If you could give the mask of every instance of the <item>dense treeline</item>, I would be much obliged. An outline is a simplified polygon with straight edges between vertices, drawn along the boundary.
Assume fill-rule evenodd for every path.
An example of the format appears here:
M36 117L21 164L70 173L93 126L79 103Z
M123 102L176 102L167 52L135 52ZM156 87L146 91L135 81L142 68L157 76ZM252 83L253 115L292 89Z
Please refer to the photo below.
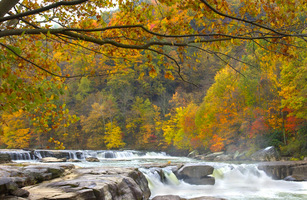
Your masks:
M150 35L150 31L161 30L177 36L178 31L183 30L180 34L187 35L196 30L210 35L205 43L209 47L197 43L201 38L194 37L188 49L179 46L182 38L171 38L170 42L163 39L161 44L168 43L151 49L115 48L108 46L104 48L78 39L77 43L69 37L61 38L65 42L59 42L48 33L34 42L28 35L25 40L17 42L21 47L10 46L10 51L0 51L1 101L0 120L0 148L105 149L122 149L122 148L186 152L196 149L201 152L232 150L248 150L252 153L260 148L273 145L280 149L282 155L301 158L307 155L307 59L306 42L299 38L284 38L282 43L275 37L263 40L258 38L244 41L233 40L242 37L245 28L254 26L248 23L242 28L232 28L241 26L222 16L215 21L216 14L212 13L206 17L196 12L199 5L161 2L159 9L155 8L156 4L142 1L135 5L121 5L120 11L102 14L99 19L94 17L81 19L73 24L82 30L102 28L99 24L116 26L125 19L145 24L149 31L133 31L129 29L116 29L104 30L104 36L94 33L103 39L119 41L123 38L123 45L143 45L143 36L156 43L162 34ZM265 12L272 4L263 5L261 10L247 11L244 3L240 4L235 0L229 7L223 0L219 10L230 13L232 8L237 16L245 15L248 20L270 19L275 26L285 27L278 19L280 12ZM65 77L47 74L20 58L22 50L28 52L28 56L46 69L67 75ZM303 8L293 19L304 21L305 17ZM218 40L223 31L230 34L230 38ZM277 7L287 11L296 8L290 2L288 7ZM296 31L306 33L305 29L291 27ZM141 18L137 12L146 13L147 17ZM255 34L247 31L244 37ZM193 29L184 31L189 25ZM201 9L206 10L204 5L200 4ZM132 13L129 9L136 9Z
M273 53L269 56L258 48L253 56L249 49L254 47L247 44L243 47L225 50L241 53L243 62L250 63L250 67L239 61L232 61L226 66L218 59L200 52L188 52L187 55L198 53L200 58L189 63L192 67L183 72L197 87L189 83L169 79L166 73L159 68L159 63L154 67L155 71L151 72L138 63L127 69L123 68L109 77L83 77L79 79L66 80L62 94L57 100L51 95L49 107L58 107L62 109L58 116L58 124L50 128L53 119L45 117L44 108L37 108L42 110L32 121L21 111L10 114L2 115L8 126L3 125L1 139L2 147L9 148L22 148L26 147L37 148L63 148L63 144L67 149L115 149L124 148L162 150L176 150L222 151L226 148L249 149L253 151L269 145L274 145L282 150L285 155L298 157L306 154L306 89L307 65L306 52L297 52L297 59L284 59ZM67 61L62 63L62 70L80 70L95 61L97 57L86 54L85 59L72 56ZM108 60L95 66L106 70L115 66ZM48 127L48 132L42 132L37 125ZM264 61L267 58L277 57L271 61ZM62 59L56 52L54 56Z

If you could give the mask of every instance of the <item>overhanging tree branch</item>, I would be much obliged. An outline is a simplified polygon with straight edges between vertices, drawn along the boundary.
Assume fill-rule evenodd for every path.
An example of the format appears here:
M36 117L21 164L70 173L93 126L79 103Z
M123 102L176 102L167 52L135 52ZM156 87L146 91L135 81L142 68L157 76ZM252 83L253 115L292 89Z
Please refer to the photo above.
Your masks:
M74 1L61 1L38 9L27 11L23 13L18 14L5 17L1 17L0 19L0 23L4 21L15 19L19 19L18 18L27 16L40 13L48 10L62 6L69 6L81 4L89 0L76 0ZM18 1L15 3L16 4ZM13 0L15 1L17 0Z
M188 46L188 44L197 43L208 43L220 41L228 41L233 39L248 40L253 40L258 39L256 40L271 39L280 39L288 36L281 35L277 36L258 36L254 37L240 36L229 36L222 38L205 39L197 40L192 40L184 42L161 41L150 41L146 43L141 45L129 44L125 44L108 39L99 39L86 35L78 33L72 32L72 30L76 31L79 29L70 29L61 28L57 29L21 29L5 30L0 32L0 38L2 37L9 36L27 34L31 35L42 34L61 34L72 37L74 39L78 39L100 45L104 45L109 44L120 48L135 49L147 49L152 46L159 46L157 45L166 46ZM307 37L307 34L301 34L305 37Z

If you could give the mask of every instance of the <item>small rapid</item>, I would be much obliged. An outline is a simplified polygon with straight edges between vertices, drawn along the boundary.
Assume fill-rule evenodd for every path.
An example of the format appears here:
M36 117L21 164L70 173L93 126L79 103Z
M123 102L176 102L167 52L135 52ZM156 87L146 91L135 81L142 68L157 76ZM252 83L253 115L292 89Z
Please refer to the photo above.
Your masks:
M148 180L152 194L152 198L156 196L167 195L177 195L183 198L194 198L204 196L208 196L222 198L229 200L285 200L283 199L292 200L303 200L307 199L307 182L291 182L280 180L274 180L268 176L264 171L258 169L256 164L238 164L216 163L207 163L208 165L212 165L215 169L211 176L215 177L215 185L193 185L177 179L174 173L169 173L170 169L163 169L163 178L155 169L140 169L145 175Z
M107 160L112 159L116 160L145 159L154 159L152 158L161 159L166 159L171 158L166 153L162 152L147 152L131 150L118 151L106 150L96 150L98 151L92 150L0 150L0 154L1 153L9 154L13 161L35 161L47 157L51 157L71 159L80 160L84 160L88 157L96 157L100 160Z

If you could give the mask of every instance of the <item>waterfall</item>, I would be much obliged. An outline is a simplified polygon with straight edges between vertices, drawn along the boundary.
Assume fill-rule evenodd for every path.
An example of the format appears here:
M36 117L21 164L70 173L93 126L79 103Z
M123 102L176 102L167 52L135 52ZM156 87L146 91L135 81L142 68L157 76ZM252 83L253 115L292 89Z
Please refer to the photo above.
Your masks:
M215 185L193 185L186 183L182 180L178 180L174 173L169 169L162 169L163 173L160 173L158 169L154 168L150 169L140 169L145 175L148 180L152 194L151 198L162 195L177 195L183 198L195 198L203 196L208 196L228 199L229 200L245 200L268 199L280 200L287 199L291 200L304 199L305 195L307 195L307 182L289 182L281 180L274 180L267 176L264 171L258 170L257 165L255 164L240 164L242 165L219 163L208 163L216 166L213 175L216 179Z
M31 151L21 150L15 150L13 151L8 151L0 152L0 153L4 153L10 155L11 159L14 160L35 160L35 156L34 155Z
M153 159L157 158L162 159L164 158L167 159L171 156L168 156L163 152L158 153L154 152L146 152L131 150L120 151L106 150L96 150L98 151L92 150L34 150L30 151L24 150L0 150L0 154L1 153L9 154L12 160L17 161L33 161L41 159L45 157L52 157L61 158L85 160L85 158L90 157L96 157L102 160L106 159L106 160L110 159L119 160L145 159Z
M173 172L173 171L167 168L165 168L161 171L163 171L164 176L166 180L166 183L170 185L179 185L180 183L180 182L176 176Z

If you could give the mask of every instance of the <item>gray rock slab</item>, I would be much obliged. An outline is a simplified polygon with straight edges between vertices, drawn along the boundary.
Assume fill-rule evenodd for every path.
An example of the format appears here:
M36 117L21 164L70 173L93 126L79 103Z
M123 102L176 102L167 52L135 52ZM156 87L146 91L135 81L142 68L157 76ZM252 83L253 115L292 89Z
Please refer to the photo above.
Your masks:
M212 166L206 165L185 165L177 171L178 175L181 178L187 177L192 178L197 178L204 177L213 173L214 168Z
M296 176L301 178L299 179L303 179L307 180L307 161L278 161L274 162L263 162L258 165L258 169L265 171L267 175L273 177L271 178L276 179L280 180L285 178L289 176Z
M132 200L149 199L150 193L147 180L141 172L134 168L79 168L71 171L71 174L65 176L51 181L42 183L36 186L30 186L25 188L30 192L29 198L32 200L49 199L47 200L56 199L60 199L73 200L80 199L88 200L95 199L114 200L112 199L121 200Z

